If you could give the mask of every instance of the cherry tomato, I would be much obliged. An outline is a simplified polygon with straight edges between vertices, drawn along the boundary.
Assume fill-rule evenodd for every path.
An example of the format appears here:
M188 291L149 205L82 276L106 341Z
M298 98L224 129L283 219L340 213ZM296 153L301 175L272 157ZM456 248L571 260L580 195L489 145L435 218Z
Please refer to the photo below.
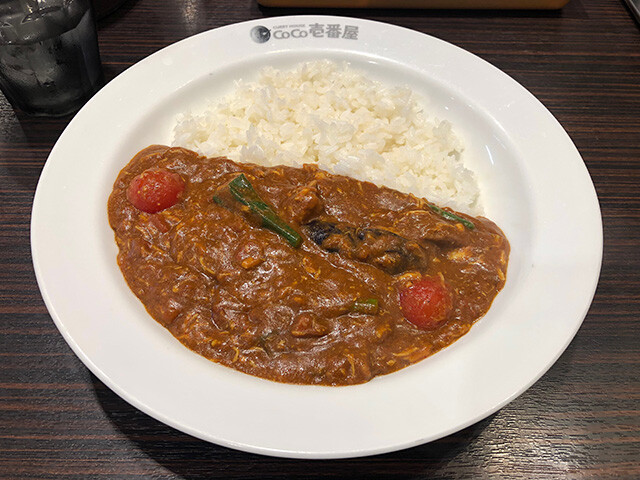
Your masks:
M132 180L127 190L127 198L135 207L142 211L149 213L155 213L175 205L179 200L180 194L183 192L185 185L183 180L179 174L163 169L148 169L143 172Z
M406 319L420 329L429 330L434 330L444 323L447 319L452 307L451 296L445 285L437 278L427 277L414 282L409 286L400 290L399 294L400 298L400 307Z

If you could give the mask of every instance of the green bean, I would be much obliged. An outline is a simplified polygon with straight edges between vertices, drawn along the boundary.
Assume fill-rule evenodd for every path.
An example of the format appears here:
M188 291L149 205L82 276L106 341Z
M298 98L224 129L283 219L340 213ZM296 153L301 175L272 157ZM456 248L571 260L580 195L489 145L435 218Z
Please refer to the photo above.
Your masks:
M472 230L476 227L472 222L457 215L449 211L443 209L433 204L428 204L429 208L442 217L446 219L458 222L463 224L468 229Z
M220 197L216 195L215 194L212 198L213 202L217 204L217 205L224 206L222 207L226 206L224 200Z
M244 174L240 174L229 183L229 189L234 198L246 206L262 220L262 225L267 228L275 232L296 248L300 246L302 242L302 236L279 217L272 207L262 200Z
M352 307L352 311L357 313L361 313L373 315L377 314L379 310L379 304L378 299L374 298L369 298L367 299L359 299L355 301Z

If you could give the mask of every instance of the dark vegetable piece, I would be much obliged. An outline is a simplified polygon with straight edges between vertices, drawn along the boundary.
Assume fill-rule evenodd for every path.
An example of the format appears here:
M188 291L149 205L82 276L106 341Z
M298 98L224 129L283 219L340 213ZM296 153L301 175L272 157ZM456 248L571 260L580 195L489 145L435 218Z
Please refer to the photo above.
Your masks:
M279 217L272 207L262 200L244 174L241 174L229 183L229 189L234 198L246 206L262 220L263 226L275 232L296 248L300 246L302 242L302 237L291 227Z
M366 299L359 299L355 301L352 307L352 311L358 313L362 313L366 314L373 315L377 314L379 310L379 304L378 299L374 298L370 298Z
M391 275L410 270L420 270L426 268L429 262L429 254L422 246L399 235L387 230L372 227L360 228L330 219L317 218L302 226L311 240L323 249L330 252L335 252L346 258L357 260L374 266Z
M178 202L185 187L185 183L179 174L163 169L147 169L132 180L126 192L127 197L133 206L144 212L153 214L161 211L174 205Z
M314 243L315 243L322 248L324 243L331 235L344 235L348 237L349 243L353 244L355 241L355 228L351 227L347 230L338 226L337 222L333 222L320 219L314 219L304 225L304 229ZM337 249L333 248L329 251L336 251Z
M407 287L400 289L399 293L401 310L406 319L417 327L424 330L434 330L446 322L451 311L452 307L451 295L443 282L438 279L431 277L426 277L412 283Z
M443 218L461 223L468 229L472 230L476 227L472 222L444 209L433 204L428 204L429 208L436 213L443 217Z

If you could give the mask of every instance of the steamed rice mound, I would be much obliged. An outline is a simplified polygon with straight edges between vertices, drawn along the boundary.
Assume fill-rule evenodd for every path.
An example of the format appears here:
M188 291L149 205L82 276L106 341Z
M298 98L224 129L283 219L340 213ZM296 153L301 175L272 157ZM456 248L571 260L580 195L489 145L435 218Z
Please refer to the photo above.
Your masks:
M266 67L255 82L239 81L231 94L215 103L211 101L203 112L180 114L174 129L174 145L191 149L207 156L226 156L233 160L271 166L279 165L300 166L305 163L315 163L332 173L347 175L429 199L438 204L471 214L481 214L478 188L473 173L464 167L462 160L463 146L452 130L449 122L429 117L423 110L423 102L408 88L386 85L368 78L348 65L324 60L299 64L289 71Z

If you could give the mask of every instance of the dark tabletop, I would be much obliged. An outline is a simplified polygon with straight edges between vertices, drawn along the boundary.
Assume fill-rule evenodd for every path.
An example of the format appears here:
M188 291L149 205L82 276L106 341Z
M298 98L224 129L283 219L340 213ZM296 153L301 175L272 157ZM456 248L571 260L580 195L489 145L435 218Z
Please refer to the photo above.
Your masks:
M129 0L118 10L98 23L101 54L107 81L158 49L198 32L236 22L270 16L306 13L338 14L388 22L420 31L460 46L497 66L536 95L565 127L584 159L599 195L604 227L604 256L601 276L595 299L577 336L555 365L533 387L497 413L464 430L440 440L400 452L359 459L310 461L270 458L227 449L192 438L153 419L126 403L87 370L66 344L48 314L36 284L30 252L29 221L37 180L52 146L70 119L32 119L16 113L0 95L0 478L189 478L476 478L640 478L640 230L640 29L622 0L573 0L561 11L488 11L314 10L261 8L252 0Z

